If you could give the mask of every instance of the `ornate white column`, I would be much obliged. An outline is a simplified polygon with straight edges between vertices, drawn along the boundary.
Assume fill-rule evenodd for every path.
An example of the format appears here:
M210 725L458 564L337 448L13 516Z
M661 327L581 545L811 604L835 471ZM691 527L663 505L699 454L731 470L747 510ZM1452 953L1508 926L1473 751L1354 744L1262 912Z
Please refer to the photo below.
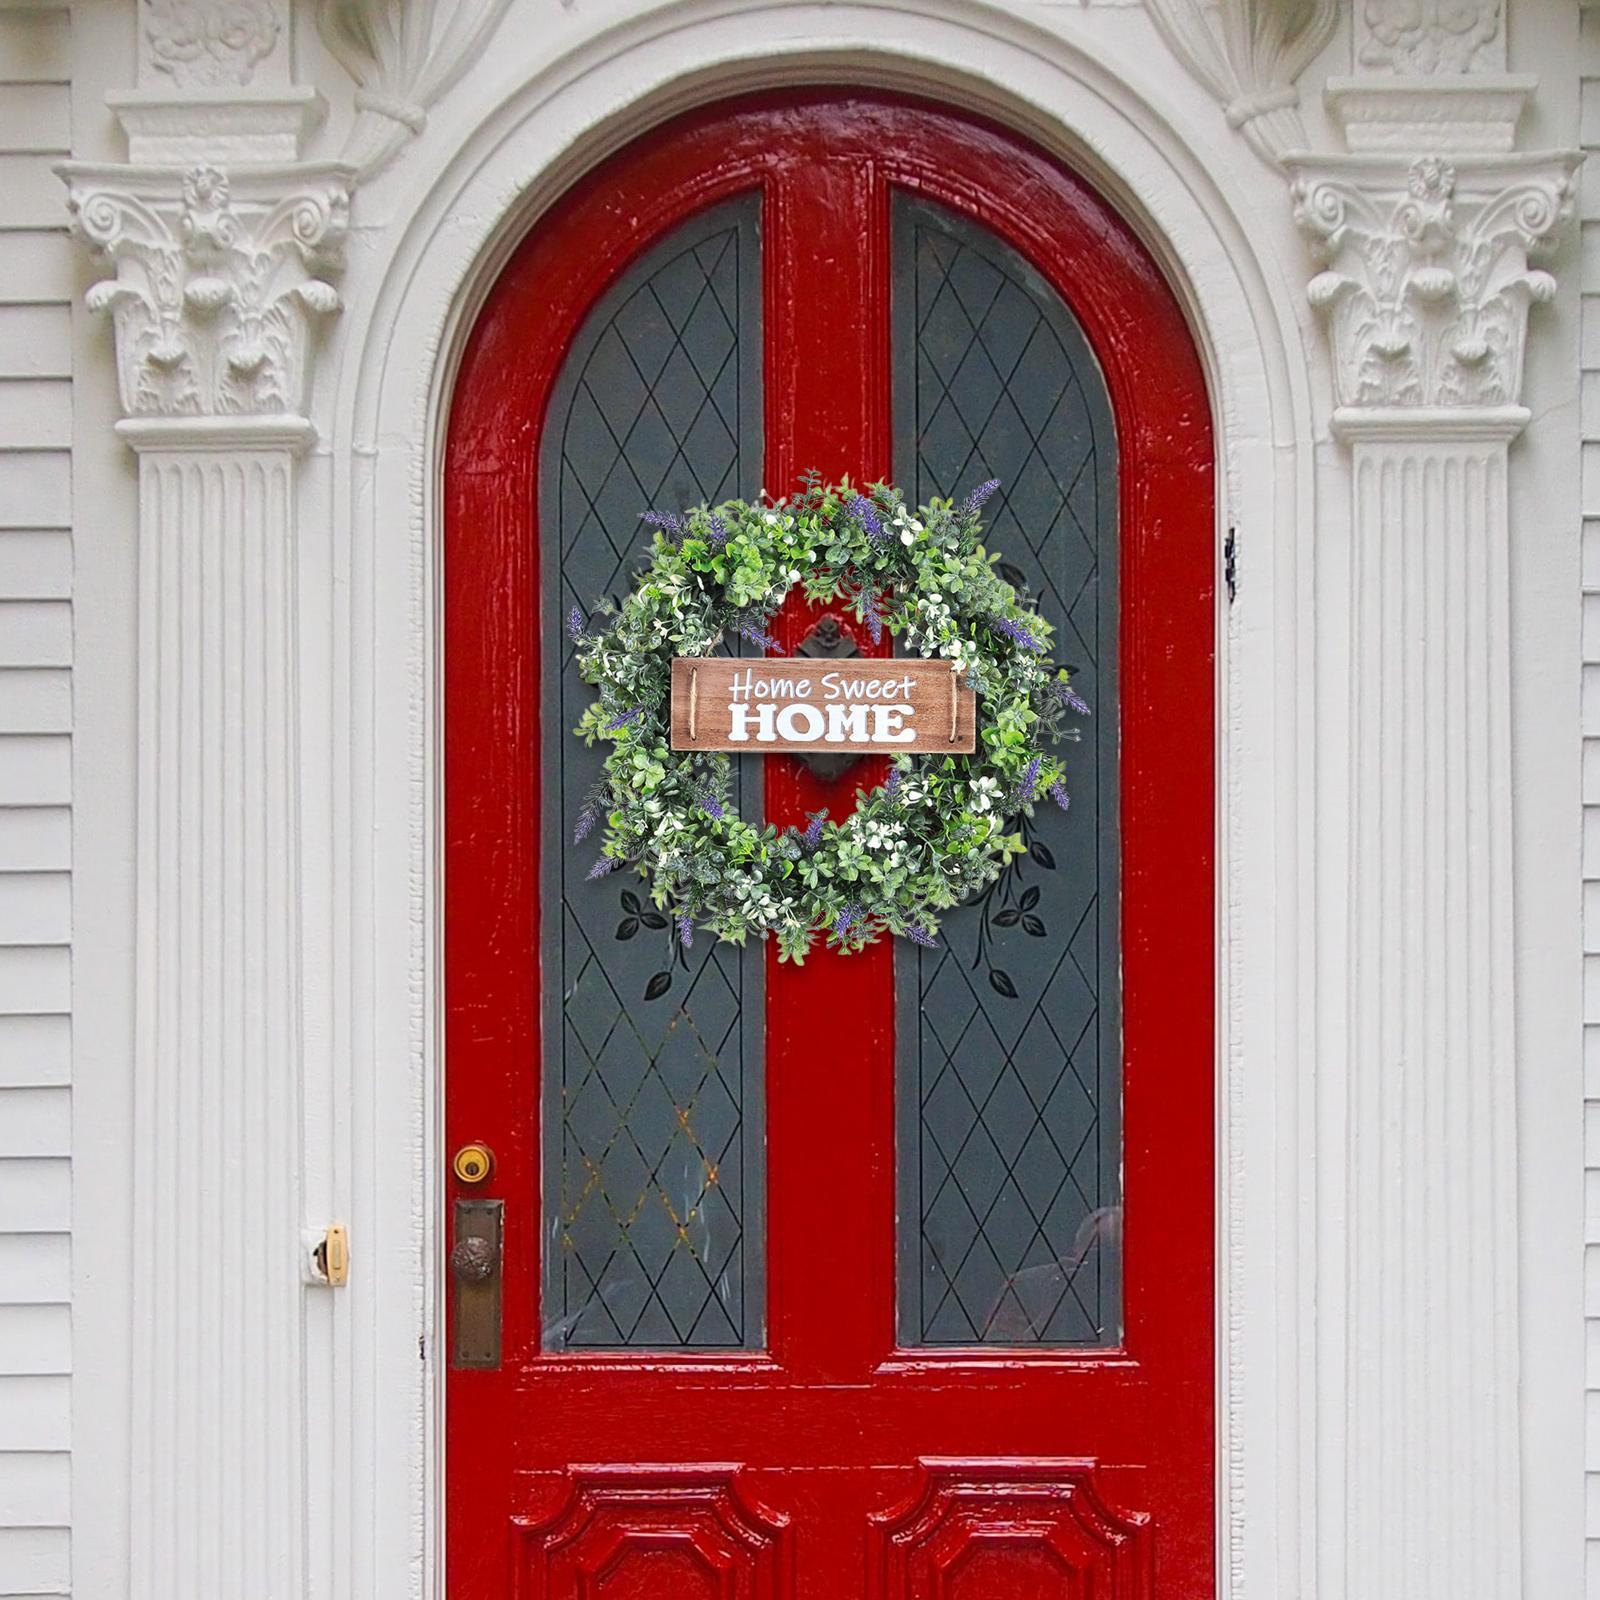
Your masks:
M227 66L229 89L141 90L120 100L135 165L63 168L77 230L115 271L88 295L113 321L124 420L117 427L139 458L137 986L132 1281L132 1594L140 1599L291 1600L307 1591L306 1363L302 1225L302 1001L296 529L296 460L314 435L306 415L309 365L319 326L339 305L328 275L338 266L347 223L350 168L266 159L297 154L307 98L290 90L238 91L254 64L281 46L281 7L232 7L263 20L262 31L195 36L211 7L142 7L146 50L165 46L163 74ZM226 172L196 158L220 145L231 153Z
M1364 0L1357 22L1357 61L1398 66L1404 77L1341 80L1328 91L1352 153L1324 158L1289 156L1295 216L1322 265L1308 291L1330 330L1336 391L1332 430L1350 457L1348 535L1323 527L1318 547L1319 903L1327 907L1318 982L1317 1593L1429 1600L1513 1600L1521 1591L1521 1546L1510 685L1508 473L1527 413L1521 398L1529 310L1555 290L1528 257L1552 243L1572 207L1573 156L1507 154L1526 84L1485 72L1470 82L1419 78L1423 61L1476 61L1495 35L1485 7L1397 7Z

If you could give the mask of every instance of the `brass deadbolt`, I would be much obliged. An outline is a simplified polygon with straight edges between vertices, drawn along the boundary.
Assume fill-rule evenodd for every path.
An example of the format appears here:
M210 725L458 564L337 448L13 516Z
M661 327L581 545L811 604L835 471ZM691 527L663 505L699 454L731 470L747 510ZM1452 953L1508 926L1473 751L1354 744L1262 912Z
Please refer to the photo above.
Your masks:
M489 1147L481 1143L468 1143L457 1150L453 1159L453 1170L457 1179L464 1184L474 1185L484 1182L490 1175L493 1168L493 1155Z

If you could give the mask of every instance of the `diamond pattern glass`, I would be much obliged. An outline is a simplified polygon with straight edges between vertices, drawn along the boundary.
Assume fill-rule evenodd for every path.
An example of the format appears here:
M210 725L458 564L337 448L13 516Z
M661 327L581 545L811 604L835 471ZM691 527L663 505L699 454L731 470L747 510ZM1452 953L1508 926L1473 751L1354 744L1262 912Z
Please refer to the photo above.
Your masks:
M1068 757L1069 815L1046 803L1020 824L1029 848L983 896L945 917L938 950L897 949L897 1037L899 1041L899 1323L903 1346L1107 1346L1120 1342L1120 1039L1118 935L1115 444L1108 396L1096 362L1066 305L1026 262L979 226L903 196L894 212L896 480L918 499L964 494L991 477L1003 485L986 507L987 539L1056 629L1055 653L1095 712Z
M574 829L604 759L570 733L593 694L578 676L563 618L626 591L649 537L640 515L759 492L761 460L759 220L754 195L692 220L634 266L592 312L568 356L550 408L540 486L544 566L543 895L545 1262L543 1322L545 1348L736 1349L761 1345L764 1295L761 957L703 937L687 952L632 878L587 879L596 851L574 843ZM739 763L745 813L760 809L758 764Z

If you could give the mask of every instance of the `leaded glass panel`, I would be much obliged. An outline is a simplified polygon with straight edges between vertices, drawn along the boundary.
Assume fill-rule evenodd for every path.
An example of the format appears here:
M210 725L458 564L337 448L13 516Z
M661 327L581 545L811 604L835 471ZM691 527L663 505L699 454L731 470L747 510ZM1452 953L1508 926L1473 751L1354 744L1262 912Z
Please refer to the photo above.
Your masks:
M988 892L945 916L936 950L899 943L896 955L899 1112L899 1328L903 1346L1107 1346L1120 1342L1120 1045L1117 796L1117 598L1115 449L1109 400L1098 365L1067 306L1023 259L977 225L902 195L893 216L896 479L915 499L963 494L990 477L1003 485L986 508L987 538L1056 629L1056 653L1095 712L1068 756L1069 815L1048 804L1020 824L1029 848Z
M639 514L758 493L762 461L760 270L757 202L754 195L696 218L636 264L592 312L568 356L551 405L540 482L543 559L543 903L545 1251L543 1337L546 1349L740 1349L762 1344L764 1288L761 955L702 937L686 952L632 879L587 880L595 851L573 846L574 825L604 759L570 735L593 691L580 680L562 618L626 591L649 538ZM760 814L760 763L735 763L736 793L746 814Z

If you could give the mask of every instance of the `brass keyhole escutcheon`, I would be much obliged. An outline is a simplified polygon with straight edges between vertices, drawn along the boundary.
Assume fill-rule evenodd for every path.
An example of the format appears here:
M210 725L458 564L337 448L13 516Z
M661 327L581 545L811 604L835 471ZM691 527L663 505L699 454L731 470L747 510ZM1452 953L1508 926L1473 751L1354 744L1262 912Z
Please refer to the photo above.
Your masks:
M493 1167L493 1155L488 1146L475 1142L462 1145L455 1154L452 1165L455 1176L462 1184L475 1185L484 1182L491 1174Z

